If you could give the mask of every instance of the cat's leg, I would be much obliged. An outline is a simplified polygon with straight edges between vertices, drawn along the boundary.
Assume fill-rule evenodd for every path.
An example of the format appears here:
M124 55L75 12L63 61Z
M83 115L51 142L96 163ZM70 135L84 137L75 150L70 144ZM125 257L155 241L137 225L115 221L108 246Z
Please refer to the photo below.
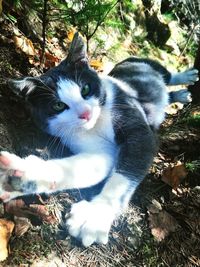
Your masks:
M175 73L171 73L171 77L169 81L168 85L180 85L184 84L187 85L191 85L195 83L199 78L197 69L192 68L183 72ZM179 102L184 104L189 103L192 101L191 93L186 89L181 89L181 90L169 92L169 101L170 103Z
M93 200L89 202L84 200L74 204L72 206L70 214L70 217L67 221L68 230L71 235L76 238L81 239L82 243L86 248L95 242L105 244L108 242L109 233L112 223L119 213L127 207L131 196L135 190L138 184L136 181L135 183L123 175L115 173L112 177L111 176L108 180L100 194L96 196Z
M170 79L168 83L168 85L191 85L195 83L195 82L199 80L198 71L197 69L193 68L192 68L185 71L176 73L171 73L171 75Z
M106 177L112 168L113 164L112 156L105 153L93 154L84 153L66 158L46 161L35 156L29 156L25 158L21 158L8 152L1 152L0 157L0 167L1 173L0 178L1 188L7 187L9 185L5 181L12 181L12 186L17 181L21 180L21 186L18 185L18 192L10 192L8 199L16 197L16 195L20 195L34 193L39 193L43 192L48 193L59 190L89 187L98 183Z
M70 217L67 222L70 234L76 238L80 238L84 246L88 246L95 242L104 244L107 243L110 229L114 220L125 207L126 209L131 196L134 192L137 186L142 180L146 174L152 162L155 151L155 140L153 132L148 127L141 123L141 125L132 123L134 128L127 130L126 143L121 144L115 168L115 173L108 179L99 195L97 195L91 202L82 201L72 206Z

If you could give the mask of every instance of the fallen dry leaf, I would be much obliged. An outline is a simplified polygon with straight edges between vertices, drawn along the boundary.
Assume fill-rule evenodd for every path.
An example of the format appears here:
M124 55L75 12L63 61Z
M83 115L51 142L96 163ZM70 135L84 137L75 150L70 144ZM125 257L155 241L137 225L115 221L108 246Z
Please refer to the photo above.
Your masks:
M72 42L74 35L76 31L76 29L74 28L72 28L71 31L69 31L67 35L67 39L71 42Z
M19 50L23 52L28 56L33 56L37 53L36 52L33 45L32 41L26 37L21 34L22 35L15 35L13 38L13 40L17 50Z
M46 222L47 223L54 224L57 220L54 215L50 213L45 205L37 204L32 204L26 205L26 203L21 199L15 199L5 203L4 208L6 213L12 214L18 217L33 218L38 218L38 219Z
M162 206L161 205L157 200L153 199L152 202L152 204L148 206L148 212L153 213L153 214L158 213L162 210Z
M174 189L176 189L178 186L187 175L187 171L185 165L180 162L179 162L174 166L170 166L166 168L163 172L161 179L164 182L169 185Z
M178 225L178 224L174 217L172 217L169 213L162 209L160 203L156 201L150 205L149 204L148 211L149 219L148 217L149 222L149 226L151 230L152 235L154 236L157 241L161 241L166 238L165 237L169 235L170 232L174 232L177 229Z
M103 63L99 60L92 59L94 60L90 60L90 66L97 70L102 71L103 69Z
M47 69L54 67L60 62L60 59L57 57L47 52L45 52L44 57L44 67ZM39 52L39 56L41 57L42 53L41 49Z
M16 215L14 219L15 223L15 235L19 237L25 234L31 226L31 223L29 219L28 218L20 217L16 217Z
M30 210L42 219L42 221L47 222L45 223L53 224L57 222L57 220L54 215L50 213L46 206L38 204L30 204L29 206Z
M11 221L4 219L0 219L0 261L4 261L8 256L8 243L11 236L12 232L14 228L14 223Z

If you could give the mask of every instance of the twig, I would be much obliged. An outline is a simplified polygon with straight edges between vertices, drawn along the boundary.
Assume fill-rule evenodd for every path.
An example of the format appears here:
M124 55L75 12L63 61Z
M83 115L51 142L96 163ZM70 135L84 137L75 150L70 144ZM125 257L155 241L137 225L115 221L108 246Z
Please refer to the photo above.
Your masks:
M99 27L103 23L105 19L113 8L119 3L119 0L117 0L109 9L106 13L101 19L100 16L100 11L99 13L99 17L95 27L92 33L91 34L86 36L87 42L87 53L89 49L88 44L89 46L89 41L94 35ZM100 3L100 1L97 2Z
M187 48L192 37L198 25L194 25L190 32L189 36L183 49L179 56L180 59L181 57L184 53Z
M40 63L42 63L43 65L44 61L45 52L46 40L46 33L47 17L47 4L48 0L44 0L43 12L42 25L42 36L43 40L42 45L42 51L40 61Z

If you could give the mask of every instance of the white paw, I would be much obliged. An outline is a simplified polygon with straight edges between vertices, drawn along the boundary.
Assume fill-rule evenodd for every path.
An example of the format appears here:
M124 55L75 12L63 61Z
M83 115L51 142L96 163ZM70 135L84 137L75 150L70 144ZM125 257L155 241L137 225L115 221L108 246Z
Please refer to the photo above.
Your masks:
M186 84L191 85L195 83L195 82L199 80L198 70L194 68L190 68L192 69L189 69L182 73L183 84Z
M102 202L94 200L90 202L84 200L73 205L70 213L70 217L67 222L69 234L76 238L80 238L84 246L87 247L94 243L99 243L106 244L108 241L108 237L111 226L113 221L115 217L115 213L112 207L107 203Z
M14 182L20 180L21 182L20 188L16 189L21 192L21 196L23 191L25 194L34 193L49 192L53 191L52 185L54 183L51 166L43 160L37 157L32 155L25 158L21 158L15 155L4 151L0 153L0 180L1 186L3 189L3 184L8 177L12 178L13 184L17 184ZM13 190L16 190L15 185ZM12 194L12 195L15 193L11 191ZM54 176L55 178L55 173Z
M21 177L21 179L26 180L33 180L37 179L38 176L42 176L41 173L44 168L43 167L44 161L41 159L37 157L32 155L28 157L24 158L20 158L20 157L14 154L10 153L6 151L2 151L0 154L0 167L2 170L9 171L13 171L13 175L15 175Z
M24 160L14 154L12 154L6 151L2 151L0 154L0 168L3 170L17 170L24 171Z

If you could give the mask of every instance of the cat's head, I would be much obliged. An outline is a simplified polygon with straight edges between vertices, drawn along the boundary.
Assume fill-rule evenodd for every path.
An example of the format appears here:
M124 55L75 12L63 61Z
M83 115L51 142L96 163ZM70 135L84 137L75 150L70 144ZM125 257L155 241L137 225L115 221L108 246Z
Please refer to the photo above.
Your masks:
M72 41L68 55L58 66L51 69L44 74L38 77L27 77L9 81L9 84L13 91L24 98L30 107L33 117L37 124L44 130L53 135L62 137L66 133L75 129L89 130L94 127L100 115L102 106L105 102L105 93L102 87L101 81L96 72L90 68L88 63L85 45L82 39L77 33Z

